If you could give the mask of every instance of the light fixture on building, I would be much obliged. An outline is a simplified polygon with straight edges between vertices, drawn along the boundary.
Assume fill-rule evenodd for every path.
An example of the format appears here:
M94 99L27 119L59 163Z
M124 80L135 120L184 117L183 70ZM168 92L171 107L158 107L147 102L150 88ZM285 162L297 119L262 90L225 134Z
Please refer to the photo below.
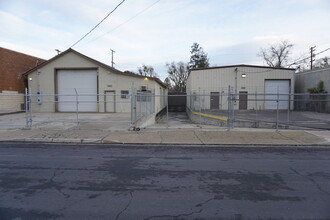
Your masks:
M148 77L145 77L144 80L148 80Z
M242 74L241 75L242 78L246 78L246 74L244 73Z
M29 81L32 81L32 77L29 77Z

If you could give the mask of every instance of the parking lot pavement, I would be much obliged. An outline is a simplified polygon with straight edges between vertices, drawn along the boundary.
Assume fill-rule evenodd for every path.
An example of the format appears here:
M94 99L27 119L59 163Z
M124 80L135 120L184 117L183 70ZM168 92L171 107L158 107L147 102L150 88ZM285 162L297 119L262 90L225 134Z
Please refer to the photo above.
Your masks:
M319 129L330 130L330 113L324 113L305 111L295 111L279 110L278 115L276 110L262 110L257 111L253 110L235 110L233 114L234 114L236 125L241 126L247 126L243 124L249 121L248 126L254 123L257 123L259 127L268 128L274 128L278 119L279 126L294 129L298 129L302 130L307 129ZM210 115L223 116L228 116L228 111L224 110L212 110L203 112Z
M32 113L31 118L32 120L31 125L31 129L52 130L95 130L118 131L125 131L129 129L131 121L131 113L79 113L78 115L74 113ZM14 114L0 115L0 130L23 129L27 127L27 118L25 113L18 113Z

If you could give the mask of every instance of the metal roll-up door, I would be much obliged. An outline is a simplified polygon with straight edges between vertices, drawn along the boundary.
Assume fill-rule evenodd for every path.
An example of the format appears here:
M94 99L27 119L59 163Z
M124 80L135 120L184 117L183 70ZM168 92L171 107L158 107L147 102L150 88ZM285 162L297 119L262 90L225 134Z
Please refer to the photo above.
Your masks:
M77 111L76 98L76 90L78 94L78 103L79 101L78 110L80 112L97 112L97 70L57 70L57 87L58 101L57 110L60 112L73 112Z
M290 86L290 80L265 80L265 109L273 110L277 109L277 99L279 99L280 100L278 106L278 108L282 110L290 108L289 107L289 102Z

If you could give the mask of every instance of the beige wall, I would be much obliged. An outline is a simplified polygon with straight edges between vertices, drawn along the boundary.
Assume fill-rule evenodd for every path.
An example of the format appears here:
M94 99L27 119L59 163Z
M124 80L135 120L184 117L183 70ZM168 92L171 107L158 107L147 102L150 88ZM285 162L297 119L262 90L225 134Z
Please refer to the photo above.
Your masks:
M330 68L324 68L320 69L316 69L299 73L296 74L295 83L296 81L296 92L299 93L309 93L306 91L310 88L315 88L320 81L324 81L324 88L329 94L330 92Z
M288 70L250 67L229 67L227 68L220 68L208 69L192 71L188 77L187 86L187 94L201 94L210 95L211 92L219 92L223 94L222 101L222 109L228 109L228 100L227 102L228 87L231 86L232 92L237 94L241 91L249 93L247 94L264 93L265 91L265 79L273 79L290 80L290 89L292 94L294 91L294 70ZM210 107L210 97L206 96L201 102L201 105L206 109ZM200 100L188 98L187 101L189 107L191 101L195 105L199 105ZM248 100L248 109L256 109L256 103ZM264 102L257 102L258 109L264 109ZM234 104L235 109L238 109L238 103ZM242 78L242 74L246 74L246 78ZM256 98L249 95L249 99ZM234 70L237 68L237 71ZM291 107L293 107L293 103Z
M69 52L51 62L37 70L29 74L28 78L33 80L28 80L30 93L33 95L32 101L37 102L37 92L40 91L43 95L42 104L32 103L32 110L38 112L56 112L56 107L54 95L56 93L55 86L56 79L55 76L56 69L81 69L86 68L93 69L97 69L98 79L98 83L99 103L97 105L98 112L105 112L104 97L105 91L115 91L116 97L116 101L115 106L116 112L131 112L131 102L130 98L126 99L121 99L121 90L128 90L130 95L133 87L138 90L143 86L146 86L148 90L159 94L163 88L156 81L132 76L121 75L99 66L95 63L72 52ZM160 100L157 100L155 106L155 110L158 111L164 107Z
M15 112L23 110L24 98L24 94L20 94L16 91L11 91L3 90L0 94L0 114L3 113Z

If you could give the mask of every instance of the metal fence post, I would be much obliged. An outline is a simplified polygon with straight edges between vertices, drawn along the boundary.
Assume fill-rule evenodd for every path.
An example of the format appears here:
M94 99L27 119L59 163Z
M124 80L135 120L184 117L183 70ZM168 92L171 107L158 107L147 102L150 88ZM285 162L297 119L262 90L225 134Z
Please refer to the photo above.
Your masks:
M28 113L29 115L28 108L28 91L26 87L25 89L25 109L26 123L26 128L30 127L29 126L29 117Z
M169 109L168 102L169 104L168 99L168 93L167 91L166 98L166 104L167 102L166 107L166 118L167 130L169 127L168 119L169 115Z
M201 128L202 121L202 117L201 112L202 114L201 108L202 110L201 103L201 96L202 98L201 93L199 89L199 114L200 112L199 119L199 125Z
M136 110L137 107L136 104L137 104L136 102L137 98L136 96L136 92L134 88L132 88L131 104L131 122L133 127L135 128L136 126L137 108Z
M202 105L204 109L204 113L206 113L205 108L206 110L205 103L205 96L206 98L205 94L205 90L203 90L203 101ZM218 96L218 98L219 98L219 97Z
M76 122L78 127L79 125L79 117L78 113L79 109L78 104L79 104L78 95L76 88L74 88L76 95Z
M289 92L288 99L288 105L287 118L287 122L291 121L290 120L290 115L291 101L291 92Z
M256 126L257 128L258 120L258 97L257 90L256 88L255 95L255 101L256 115Z
M232 117L231 122L231 128L234 128L235 115L235 111L236 99L237 94L236 92L238 91L234 91L234 94L231 94L231 100L232 98L231 105L231 112L232 110L231 115L231 119Z
M278 131L279 116L279 87L277 87L277 105L276 120L276 131Z
M189 100L190 98L190 104L189 102L190 105L189 107L191 112L192 110L193 112L192 105L193 107L192 102L193 100L192 95L192 91L190 91L190 95Z
M28 109L29 123L29 127L32 127L33 120L32 119L32 104L31 106L32 100L31 89L29 89L28 92Z
M222 90L221 92L221 88L219 92L220 94L220 104L219 109L222 110L222 97L223 99L222 95L223 96Z
M230 88L230 84L228 87L228 98L227 96L228 100L228 112L227 127L227 131L230 131L231 125L230 126L231 116L231 99L230 95L231 97Z

